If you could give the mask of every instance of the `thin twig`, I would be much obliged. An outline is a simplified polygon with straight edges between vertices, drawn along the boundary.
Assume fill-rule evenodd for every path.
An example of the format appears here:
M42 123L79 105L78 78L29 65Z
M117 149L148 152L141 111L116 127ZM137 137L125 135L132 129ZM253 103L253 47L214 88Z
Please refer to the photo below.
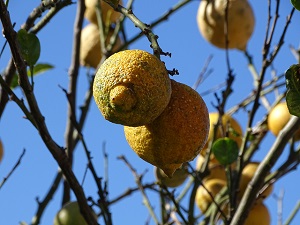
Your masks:
M119 156L118 159L122 160L128 167L131 171L133 174L135 178L135 180L143 197L143 202L149 211L149 212L155 223L155 224L159 225L160 224L158 219L154 211L153 207L152 207L149 199L144 189L141 180L142 182L142 175L138 175L136 171L128 161L125 157L125 156L121 155L123 156Z
M21 27L26 30L29 31L29 29L33 27L35 24L36 20L40 18L45 11L51 9L51 8L56 6L58 1L59 0L46 0L48 1L43 0L38 6L33 9L33 10L29 15L26 21Z
M80 64L79 63L80 40L85 8L85 4L84 0L82 0L77 2L77 11L74 23L73 45L71 63L69 70L69 84L68 91L67 96L68 94L67 115L66 125L65 132L65 141L66 153L67 153L70 165L72 166L73 160L73 153L75 148L73 136L74 128L75 130L72 120L76 120L76 104L77 88L77 84L79 69ZM62 203L63 205L70 200L71 196L70 195L70 188L69 183L64 180Z
M171 53L167 53L163 52L159 45L157 40L158 38L158 36L154 34L149 25L148 25L144 23L135 16L132 10L129 10L124 7L120 5L118 5L118 11L125 15L128 18L133 22L135 26L137 26L141 30L143 34L145 34L149 41L150 41L152 49L153 49L153 53L156 57L160 59L160 55L168 55Z
M108 207L107 200L107 193L103 190L101 182L102 179L98 176L91 159L91 155L90 151L89 151L85 140L83 136L83 135L79 129L78 122L77 124L76 118L72 117L70 119L72 123L72 125L78 134L79 139L83 145L84 149L88 162L88 167L92 174L98 189L99 201L99 205L103 213L103 217L106 225L112 225L112 221L111 214ZM62 89L65 93L69 103L70 100L70 95L68 95L67 90L66 90L62 88ZM70 104L71 108L73 107ZM70 109L73 110L75 109Z
M6 177L4 177L4 178L0 184L0 191L1 189L6 182L13 173L17 168L20 164L22 159L25 154L26 150L24 148L18 160L13 167Z
M140 191L139 187L135 187L137 188L129 188L121 194L108 202L108 205L111 205L117 203L121 200L124 199L124 198L129 196L135 192ZM150 183L148 184L144 184L143 187L144 190L149 189L153 189L156 184L154 183Z
M176 12L188 3L193 2L192 0L181 0L183 1L179 1L179 3L177 3L164 14L162 16L155 20L151 23L150 24L151 29L152 29L158 25L162 22L167 20L170 16ZM116 50L119 51L124 48L128 47L129 45L133 43L141 37L143 36L143 34L142 32L134 36L129 40L127 40L125 44L120 49ZM131 8L126 7L129 9Z
M0 76L0 83L3 90L9 95L11 100L15 102L24 113L27 119L36 127L36 123L33 117L30 112L25 105L23 100L18 98L15 93L14 93L3 79L1 75Z
M201 82L202 83L212 72L212 69L207 71L207 69L213 57L211 54L206 60L204 65L196 81L192 87L195 91L199 86Z
M285 223L284 221L284 225L290 225L292 221L298 212L299 212L300 208L300 200L299 200L289 216L286 221Z
M51 7L50 9L45 16L36 23L34 25L30 30L31 33L36 33L38 32L48 24L55 15L57 15L57 13L65 7L70 5L73 4L72 0L61 0L56 3L55 7Z
M282 225L282 220L283 206L284 190L281 190L278 197L277 198L277 225Z
M182 220L184 224L188 224L188 222L185 218L182 212L181 207L181 206L177 201L174 196L174 194L169 191L167 187L164 187L163 189L165 193L163 195L168 197L169 198L170 198L174 205L174 211L176 211L177 212L179 216Z
M59 170L56 175L48 192L42 201L40 201L37 198L38 208L34 217L32 218L31 225L39 225L40 223L41 218L45 210L56 191L62 178L62 174L61 170Z

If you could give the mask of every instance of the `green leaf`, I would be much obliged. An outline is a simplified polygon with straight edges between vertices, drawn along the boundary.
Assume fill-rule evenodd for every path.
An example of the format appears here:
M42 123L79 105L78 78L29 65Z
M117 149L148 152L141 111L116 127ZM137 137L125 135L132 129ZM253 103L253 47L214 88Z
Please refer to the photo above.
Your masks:
M47 71L54 68L54 66L50 64L44 63L38 63L40 64L36 64L33 69L33 75L37 75ZM29 76L29 71L27 71L27 72Z
M229 165L237 160L239 149L237 143L233 140L227 137L223 138L220 138L216 140L213 144L212 149L212 151L217 160L223 165Z
M287 106L289 110L290 114L300 117L300 64L296 64L291 66L290 67L285 73L287 91L286 98Z
M294 8L298 10L299 12L300 10L300 0L290 0L290 1Z
M39 40L35 34L29 33L24 29L20 29L17 34L17 39L20 46L22 56L29 66L33 66L38 61L40 54L40 44Z
M286 96L287 106L289 110L290 114L295 116L300 117L300 97L299 93L295 92L288 92Z
M38 63L40 64L36 64L33 69L33 75L35 76L43 73L49 70L54 68L54 66L50 64L44 63ZM15 74L11 84L10 86L13 90L15 88L19 85L18 82L18 78L17 74ZM27 74L29 78L30 75L31 77L30 70L27 70Z

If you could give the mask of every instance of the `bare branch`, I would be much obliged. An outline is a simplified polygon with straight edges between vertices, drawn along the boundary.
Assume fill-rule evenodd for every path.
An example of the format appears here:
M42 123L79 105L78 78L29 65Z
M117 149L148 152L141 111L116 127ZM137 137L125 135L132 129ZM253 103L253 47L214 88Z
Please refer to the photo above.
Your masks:
M24 148L18 160L11 170L5 178L4 176L4 178L0 184L0 191L1 189L6 182L13 173L17 168L20 164L22 159L25 154L26 150Z

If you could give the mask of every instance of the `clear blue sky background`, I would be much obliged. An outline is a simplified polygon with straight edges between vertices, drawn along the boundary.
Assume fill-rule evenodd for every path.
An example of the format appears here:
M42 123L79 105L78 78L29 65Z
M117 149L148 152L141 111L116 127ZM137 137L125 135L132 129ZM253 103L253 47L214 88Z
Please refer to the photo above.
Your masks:
M23 117L23 113L14 102L9 102L1 119L0 134L5 150L4 158L0 166L0 181L6 176L16 162L22 151L26 148L26 153L20 165L0 191L0 224L7 225L17 224L21 221L30 222L37 208L36 197L43 198L47 192L58 169L55 161L49 153L34 127ZM169 69L177 68L181 74L173 78L192 87L208 56L214 56L208 68L214 69L212 73L200 86L197 91L202 93L224 81L227 75L227 69L225 59L225 51L212 46L202 38L197 28L196 17L199 1L192 1L153 30L159 37L158 41L162 49L172 53L172 58L161 57ZM68 88L68 69L70 65L74 19L76 11L75 4L64 9L51 21L47 27L38 33L42 48L41 56L39 62L53 64L56 68L35 78L35 93L41 110L46 119L46 123L53 138L59 145L64 146L64 137L67 105L65 95L59 87ZM114 124L104 120L93 101L91 106L87 122L84 128L83 134L92 153L94 164L100 176L104 176L104 162L102 146L105 141L109 162L109 198L112 199L124 192L129 187L136 187L134 178L129 170L122 161L116 159L118 155L125 155L140 174L148 170L144 178L145 183L154 181L153 166L138 158L128 145L124 137L122 126ZM274 195L279 195L281 191L285 192L283 200L283 210L282 214L284 221L299 199L300 174L298 169L276 182L273 196L265 200L272 217L272 225L277 224L277 201ZM232 49L229 53L231 66L236 77L233 87L234 91L226 107L227 110L244 99L253 89L252 77L247 67L247 61L242 52ZM129 197L110 207L114 224L144 224L149 216L147 209L143 206L141 193L137 192ZM248 50L253 57L255 65L259 72L262 62L262 48L266 29L267 15L267 1L250 0L256 16L256 23L255 30L248 46ZM296 11L288 30L284 45L274 63L274 69L280 75L292 64L297 63L288 46L299 47L300 28L300 12ZM137 0L134 4L133 12L144 22L149 24L178 1L173 0ZM9 8L12 21L16 23L16 31L23 24L29 14L40 2L39 0L23 1L10 0ZM62 189L61 185L43 215L41 224L46 225L52 224L54 216L60 207ZM282 32L287 16L291 9L290 1L280 1L280 16L272 45L272 49L277 43ZM74 170L79 180L83 179L87 161L80 143L75 152ZM83 97L88 86L85 68L80 68L78 91L78 108L83 101ZM268 134L254 158L261 161L276 139L272 134ZM84 184L86 195L96 197L96 188L89 173ZM141 49L151 52L147 38L143 38L131 45L130 49ZM11 55L7 46L0 62L0 71L4 70ZM247 120L247 113L241 109L235 116L245 130ZM128 19L125 28L129 37L135 35L139 31ZM203 97L210 111L215 111L211 103L216 103L214 95L210 94ZM159 209L159 196L152 192L147 192L155 209ZM261 119L265 112L262 106L255 118L256 123ZM300 224L300 215L297 215L292 224ZM280 159L280 163L287 157L288 148ZM22 98L21 89L15 89L16 94ZM266 80L271 78L270 70L267 71ZM271 1L273 14L276 1ZM271 94L268 98L273 102L275 95ZM2 37L0 43L1 47L6 39ZM179 193L181 188L174 192Z

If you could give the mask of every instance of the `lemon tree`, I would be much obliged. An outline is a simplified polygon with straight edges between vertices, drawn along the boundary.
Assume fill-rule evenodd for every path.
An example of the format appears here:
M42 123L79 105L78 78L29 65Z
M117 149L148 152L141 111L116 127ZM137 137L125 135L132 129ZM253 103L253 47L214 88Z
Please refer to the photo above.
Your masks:
M299 104L299 58L299 12L298 1L260 1L258 5L249 0L202 0L154 1L88 0L82 1L60 0L44 0L39 2L31 1L19 5L16 1L0 1L2 32L1 40L0 113L1 124L0 162L0 208L6 209L0 218L0 224L38 225L43 224L67 225L72 224L106 225L121 224L190 224L271 225L275 222L288 225L299 220L299 206L296 201L299 160ZM275 201L282 201L282 214L278 217ZM25 204L11 204L13 198ZM283 187L286 191L284 196L279 192ZM34 76L43 72L46 76ZM4 159L2 141L5 146Z

